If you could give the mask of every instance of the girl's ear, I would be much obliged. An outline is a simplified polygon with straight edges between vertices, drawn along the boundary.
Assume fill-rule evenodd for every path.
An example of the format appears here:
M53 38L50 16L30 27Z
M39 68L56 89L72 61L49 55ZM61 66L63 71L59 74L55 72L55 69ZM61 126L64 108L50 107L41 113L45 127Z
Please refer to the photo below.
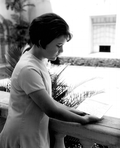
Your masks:
M38 46L39 47L40 47L44 49L42 45L41 46L41 41L39 39Z
M41 41L39 39L38 43L38 47L40 47L44 49L45 50L44 46L42 44L41 46Z

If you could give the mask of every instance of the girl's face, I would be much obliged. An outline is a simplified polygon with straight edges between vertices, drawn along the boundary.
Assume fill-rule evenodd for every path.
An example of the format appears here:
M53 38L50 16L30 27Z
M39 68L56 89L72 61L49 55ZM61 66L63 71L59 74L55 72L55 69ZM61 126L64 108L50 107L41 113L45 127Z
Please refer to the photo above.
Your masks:
M56 60L56 59L60 54L61 53L63 52L63 45L65 44L66 40L67 39L63 36L60 37L55 39L47 45L45 51L44 49L44 54L45 58L49 59L47 60L52 60L52 61Z

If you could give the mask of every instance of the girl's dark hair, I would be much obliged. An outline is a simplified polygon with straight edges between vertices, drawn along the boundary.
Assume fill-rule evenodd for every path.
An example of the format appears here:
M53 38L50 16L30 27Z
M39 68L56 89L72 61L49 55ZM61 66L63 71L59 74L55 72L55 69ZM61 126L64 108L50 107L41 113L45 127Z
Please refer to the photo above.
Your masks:
M56 38L59 38L61 36L66 36L64 37L68 40L67 41L71 40L72 36L70 32L69 31L69 27L65 20L56 14L54 13L47 13L45 14L44 14L34 19L31 24L29 30L29 32L31 43L37 45L39 47L40 45L45 49L47 45L48 44L53 40Z

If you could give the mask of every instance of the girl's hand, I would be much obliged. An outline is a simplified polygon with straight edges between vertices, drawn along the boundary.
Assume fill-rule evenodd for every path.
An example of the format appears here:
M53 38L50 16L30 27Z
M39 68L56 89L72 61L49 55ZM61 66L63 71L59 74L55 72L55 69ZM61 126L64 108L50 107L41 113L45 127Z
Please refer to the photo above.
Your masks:
M95 116L90 115L86 114L88 115L85 115L85 117L87 121L87 123L92 123L97 122L103 119L104 118L99 118Z

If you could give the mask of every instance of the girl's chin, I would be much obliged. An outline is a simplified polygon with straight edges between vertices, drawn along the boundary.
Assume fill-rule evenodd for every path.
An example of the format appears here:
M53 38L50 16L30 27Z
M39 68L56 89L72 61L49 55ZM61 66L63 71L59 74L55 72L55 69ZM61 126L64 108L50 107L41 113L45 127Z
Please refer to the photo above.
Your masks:
M58 57L54 57L49 59L51 61L55 61L57 58Z

